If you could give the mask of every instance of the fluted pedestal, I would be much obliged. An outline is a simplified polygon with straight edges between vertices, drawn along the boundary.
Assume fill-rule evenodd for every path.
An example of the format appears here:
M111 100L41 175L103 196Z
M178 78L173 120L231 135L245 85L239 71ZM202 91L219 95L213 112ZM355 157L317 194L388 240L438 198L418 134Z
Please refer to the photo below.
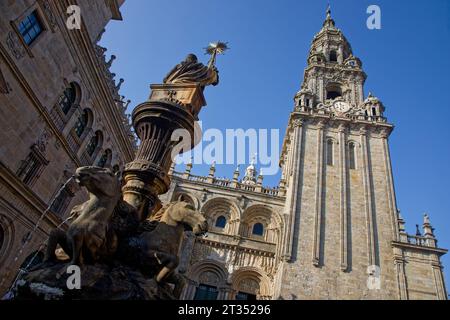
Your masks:
M124 175L125 185L123 189L124 200L139 210L137 220L141 221L146 218L156 204L158 195L166 193L171 182L168 173L174 157L173 150L180 141L171 137L176 130L184 129L183 138L189 133L189 141L184 141L184 152L194 147L197 142L194 135L194 125L201 108L206 105L203 93L203 88L197 85L189 84L162 84L150 86L152 90L149 100L137 106L132 113L133 126L141 142L134 160L125 166Z

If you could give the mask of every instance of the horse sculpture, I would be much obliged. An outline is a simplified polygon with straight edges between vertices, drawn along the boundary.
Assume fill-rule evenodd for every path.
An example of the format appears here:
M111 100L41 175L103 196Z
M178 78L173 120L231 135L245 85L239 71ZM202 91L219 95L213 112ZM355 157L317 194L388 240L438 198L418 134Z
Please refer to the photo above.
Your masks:
M117 247L117 237L111 225L111 218L118 202L121 198L120 182L118 178L110 169L95 167L81 167L76 170L75 177L76 181L87 189L89 193L89 200L82 204L74 207L71 213L71 218L74 219L70 225L67 232L57 229L52 231L50 235L45 258L45 261L56 259L55 251L58 245L70 256L71 260L70 264L77 265L82 265L85 261L92 262L98 261L101 257L110 256L114 253Z
M173 283L175 287L172 293L175 297L179 296L184 285L184 279L174 271L179 264L178 253L184 230L191 230L197 235L201 235L207 232L207 219L188 202L173 202L165 205L148 219L140 223L133 218L136 209L121 199L120 180L108 169L93 167L83 167L76 170L75 178L80 185L85 187L89 193L89 200L82 204L74 207L71 213L72 222L66 232L57 229L51 232L45 258L45 262L58 260L55 251L59 245L70 258L69 264L76 265L103 263L113 266L119 263L140 271L144 277L153 277L158 286L166 282Z
M203 215L190 204L186 202L181 201L179 202L173 202L165 205L154 215L153 220L147 220L140 228L144 230L140 235L128 239L126 248L127 252L134 251L134 262L138 261L139 267L143 273L150 274L155 274L156 283L171 282L175 284L174 295L177 296L181 292L182 286L182 280L180 276L174 272L179 263L178 254L179 246L182 240L182 235L185 230L192 230L195 235L202 235L206 233L208 226L207 221Z

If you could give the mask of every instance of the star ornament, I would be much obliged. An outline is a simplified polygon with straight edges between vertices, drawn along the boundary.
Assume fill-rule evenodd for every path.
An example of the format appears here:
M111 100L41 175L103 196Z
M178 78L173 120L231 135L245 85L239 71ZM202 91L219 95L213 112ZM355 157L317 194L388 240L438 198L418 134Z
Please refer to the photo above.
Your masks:
M218 54L222 54L227 50L229 49L228 44L225 42L224 42L216 41L218 42L210 43L208 47L205 48L206 54L213 55Z

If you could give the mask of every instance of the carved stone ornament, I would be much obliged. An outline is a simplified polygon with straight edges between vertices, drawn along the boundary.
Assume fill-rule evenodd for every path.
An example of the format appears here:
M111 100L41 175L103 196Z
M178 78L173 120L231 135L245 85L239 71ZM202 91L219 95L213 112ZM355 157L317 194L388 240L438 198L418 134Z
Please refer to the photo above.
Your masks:
M51 8L50 4L48 0L43 0L42 2L42 6L43 10L45 13L52 28L56 28L57 27L57 23L56 18Z
M329 114L335 113L341 116L344 115L348 117L363 115L365 115L363 105L357 106L348 102L341 98L337 98L333 100L328 100L324 103L319 103L315 109L318 113L322 113Z
M44 130L40 136L39 137L36 144L37 144L37 146L42 153L45 153L49 140L52 136L52 134L48 129L44 129Z
M300 127L304 124L304 120L300 119L294 119L292 122L292 126L293 128Z
M18 36L15 32L9 30L6 41L7 46L10 50L16 59L20 59L24 57L26 53L25 49L20 41L19 37Z

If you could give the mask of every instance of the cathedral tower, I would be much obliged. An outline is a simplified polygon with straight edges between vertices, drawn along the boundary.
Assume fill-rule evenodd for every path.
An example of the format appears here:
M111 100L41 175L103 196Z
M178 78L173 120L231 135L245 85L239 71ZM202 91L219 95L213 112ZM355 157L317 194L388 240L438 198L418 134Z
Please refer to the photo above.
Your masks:
M402 221L399 217L395 198L388 138L393 129L384 116L384 107L380 100L370 94L364 98L364 83L367 76L362 69L361 60L354 56L350 44L335 24L329 8L322 29L313 39L301 88L295 96L295 107L290 117L281 155L282 180L286 187L286 200L283 216L286 226L282 246L283 265L278 277L278 293L282 299L371 299L446 298L439 256L447 251L438 248L434 242L421 236L408 236L402 229Z

